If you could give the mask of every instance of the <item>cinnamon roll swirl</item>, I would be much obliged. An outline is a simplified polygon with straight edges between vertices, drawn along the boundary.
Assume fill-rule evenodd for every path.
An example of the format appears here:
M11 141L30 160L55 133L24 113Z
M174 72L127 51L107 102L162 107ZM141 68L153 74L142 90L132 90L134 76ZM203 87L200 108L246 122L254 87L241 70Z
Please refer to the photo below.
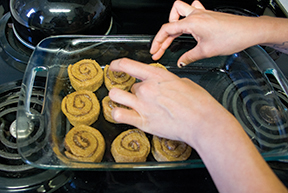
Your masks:
M192 148L185 143L180 141L171 140L163 138L158 137L154 135L152 139L152 145L151 150L152 154L156 160L160 162L163 161L182 161L188 159L191 154L192 150Z
M61 106L62 111L66 116L70 123L75 126L78 125L84 124L85 125L90 125L94 123L97 120L100 113L100 105L98 100L96 96L93 92L85 90L79 90L81 91L76 91L64 97L62 101Z
M95 91L102 85L103 81L103 71L99 64L94 60L88 59L83 59L76 63L68 66L68 74L72 87L76 90L89 90L93 92Z
M113 108L118 107L124 108L128 109L129 108L125 106L112 101L109 96L106 96L102 101L102 105L104 117L106 120L112 123L117 123L112 117L111 112Z
M150 151L150 145L149 141L144 132L138 129L131 129L121 133L121 134L116 137L112 143L111 148L111 152L116 162L145 162Z
M72 159L75 160L83 162L101 162L102 159L105 151L105 141L101 133L96 129L86 125L78 125L71 129L66 135L64 141L64 146L66 150L65 152L64 152L67 157Z
M135 83L136 79L128 74L123 72L118 72L112 71L109 69L109 65L106 65L104 69L104 81L105 85L109 91L111 88L116 87L124 90L129 91L133 84Z

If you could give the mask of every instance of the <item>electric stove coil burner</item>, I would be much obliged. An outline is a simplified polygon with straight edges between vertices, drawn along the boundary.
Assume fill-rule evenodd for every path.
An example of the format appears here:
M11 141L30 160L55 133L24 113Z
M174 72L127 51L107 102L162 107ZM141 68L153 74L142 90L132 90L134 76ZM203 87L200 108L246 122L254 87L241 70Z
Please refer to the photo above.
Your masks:
M28 61L35 47L27 42L21 38L15 29L12 21L10 12L7 12L0 20L0 57L9 65L21 72L25 72L25 70L27 66ZM117 33L114 31L117 30L115 25L114 24L114 20L111 16L109 25L105 35Z
M23 162L21 157L17 150L16 137L20 137L15 134L15 123L19 94L21 87L21 81L17 82L9 83L0 87L0 182L0 192L11 192L11 190L16 190L20 192L34 189L41 192L48 190L57 189L67 182L71 177L71 173L66 171L61 171L51 170L53 171L38 169L33 167ZM44 90L42 83L41 81L40 85L36 86L32 92L31 104L31 111L39 113L42 108ZM30 134L36 137L42 136L41 133L36 132L32 129L36 126L32 125Z
M264 80L258 79L260 80L242 79L234 82L229 85L224 92L222 98L222 103L224 107L234 114L234 115L244 128L247 133L258 147L260 151L264 151L287 146L287 138L286 138L288 130L288 124L285 118L285 113L279 102L277 100L273 91L264 93L266 89L264 89L258 85L265 85Z
M280 118L282 117L278 109L275 107L267 105L264 105L260 107L259 112L260 117L269 124L276 124L278 121L279 116Z

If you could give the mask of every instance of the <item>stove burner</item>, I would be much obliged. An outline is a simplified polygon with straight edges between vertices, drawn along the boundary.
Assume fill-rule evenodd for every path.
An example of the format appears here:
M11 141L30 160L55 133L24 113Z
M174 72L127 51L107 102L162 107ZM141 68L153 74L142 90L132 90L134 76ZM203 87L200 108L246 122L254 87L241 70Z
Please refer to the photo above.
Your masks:
M52 170L52 171L34 168L30 165L24 163L17 150L15 126L16 122L16 117L19 95L21 87L21 81L15 82L0 86L0 182L0 192L10 192L13 190L21 192L22 191L33 190L38 191L42 190L46 192L60 187L68 181L71 177L72 172ZM31 100L33 104L31 107L35 113L42 109L45 81L38 81L32 93L33 93ZM37 136L41 134L33 134Z
M269 124L276 124L279 119L280 117L281 119L281 114L278 109L275 108L277 107L266 105L264 105L260 107L259 112L260 117L264 120Z
M16 120L14 120L10 126L9 130L11 135L15 138L17 138L16 133Z
M288 99L286 95L282 90L281 87L276 80L270 84L265 78L258 77L257 79L249 78L246 71L239 71L235 74L231 73L227 76L227 74L220 71L217 73L209 72L202 76L199 84L202 86L217 100L230 112L231 112L240 123L246 132L260 152L271 151L269 150L286 148L288 140L287 141L288 126L285 110L288 106ZM236 81L231 81L231 78L236 78Z
M263 79L258 81L244 79L236 81L228 86L223 95L222 102L223 106L233 113L237 119L241 124L244 128L249 136L258 144L262 151L265 150L276 148L286 147L287 143L287 139L281 139L282 135L288 132L288 127L287 123L283 117L283 113L280 109L276 100L273 96L273 92L263 93L263 88L259 87L259 85L264 85Z
M11 135L15 138L27 138L33 131L34 126L33 123L30 123L29 127L27 128L29 128L27 132L23 133L18 132L17 134L16 129L16 120L14 120L10 126L9 130Z
M11 15L8 11L0 20L0 57L9 65L21 72L24 72L26 68L29 59L32 53L35 48L36 47L32 45L23 40L17 33L14 29L14 25L12 22ZM116 27L118 27L114 25L114 19L115 18L111 17L110 24L105 34L106 35L115 33Z

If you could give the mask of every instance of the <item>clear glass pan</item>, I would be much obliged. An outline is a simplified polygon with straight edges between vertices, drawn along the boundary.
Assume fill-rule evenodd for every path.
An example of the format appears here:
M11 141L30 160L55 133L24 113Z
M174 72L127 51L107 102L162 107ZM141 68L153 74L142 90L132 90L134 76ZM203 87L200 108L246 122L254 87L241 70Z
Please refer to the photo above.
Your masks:
M129 125L108 123L101 112L99 118L92 126L100 131L105 138L106 150L101 163L89 163L70 160L65 156L63 141L66 134L72 127L61 110L61 101L68 94L74 91L70 83L67 72L67 66L83 59L95 59L103 68L113 60L122 57L126 57L149 64L153 62L149 53L150 44L153 37L149 36L54 36L46 39L39 43L29 60L23 80L17 114L17 140L18 150L25 162L35 167L61 169L128 170L176 169L205 167L195 149L188 160L179 162L157 162L150 153L145 163L115 163L110 151L111 144L115 137L123 131L134 127ZM274 62L261 47L257 46L249 48L241 52L228 56L215 57L198 61L180 69L175 64L181 55L196 45L195 39L188 37L180 37L175 40L158 62L164 65L170 71L181 77L187 77L203 87L237 118L257 148L266 160L283 160L288 158L287 111L288 102L287 93L287 81ZM31 99L34 81L37 76L45 77L46 85L42 109L35 110L33 107L35 102ZM100 101L109 94L104 83L95 93ZM147 134L150 141L152 136Z

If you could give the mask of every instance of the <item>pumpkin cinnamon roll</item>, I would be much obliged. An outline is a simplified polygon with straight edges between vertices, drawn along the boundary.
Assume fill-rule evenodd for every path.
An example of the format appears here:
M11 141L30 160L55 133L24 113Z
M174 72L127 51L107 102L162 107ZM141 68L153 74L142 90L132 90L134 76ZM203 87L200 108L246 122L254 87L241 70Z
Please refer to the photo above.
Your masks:
M172 140L167 139L158 137L154 135L152 139L152 144L151 151L155 159L160 162L163 161L182 161L188 159L191 154L192 148L184 142Z
M78 125L71 129L66 135L64 141L64 146L66 150L65 152L64 152L67 157L72 159L75 160L83 162L101 162L102 159L105 151L105 141L101 133L96 129L86 125Z
M150 151L150 145L149 141L144 132L138 129L131 129L121 133L121 134L116 137L112 143L111 148L111 152L116 162L145 162Z
M111 112L113 108L117 107L124 108L128 109L129 108L125 106L117 103L111 100L109 96L106 96L102 101L102 105L104 117L106 120L112 123L119 123L115 121L112 117Z
M109 65L106 65L104 69L104 81L105 85L109 91L111 88L116 87L124 90L129 91L133 84L135 83L136 79L128 74L124 72L120 72L112 71L109 69Z
M76 90L89 90L93 92L95 91L102 85L103 81L103 71L99 64L94 60L88 59L83 59L76 63L68 66L68 74L72 87Z
M167 70L167 68L161 64L159 63L153 63L149 64L149 65L153 66Z
M85 90L79 90L81 91L76 91L64 97L62 101L61 106L62 111L66 116L70 123L75 126L78 125L84 124L85 125L90 125L94 123L97 120L100 113L100 105L98 100L96 96L93 92Z

